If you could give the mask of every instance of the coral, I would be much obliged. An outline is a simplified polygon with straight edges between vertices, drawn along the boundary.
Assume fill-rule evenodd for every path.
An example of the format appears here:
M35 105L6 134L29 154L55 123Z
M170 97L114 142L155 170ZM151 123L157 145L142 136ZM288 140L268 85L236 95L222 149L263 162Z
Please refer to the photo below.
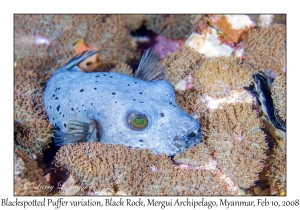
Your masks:
M195 32L198 30L198 25L201 20L201 18L204 16L201 14L191 14L190 16L190 20L192 31Z
M95 192L102 193L104 189L108 189L113 194L142 195L225 195L230 194L222 180L213 176L209 171L195 170L187 170L174 167L170 158L163 154L157 155L149 150L133 149L120 145L113 145L97 143L80 143L71 145L63 146L56 155L55 165L69 171L74 179L79 181L85 186L87 186ZM89 190L87 193L90 194Z
M237 43L243 40L244 38L255 25L250 19L250 17L246 15L208 15L208 21L210 25L216 29L217 29L218 33L223 35L226 40L228 38L231 42Z
M192 77L194 88L202 94L206 93L207 94L213 97L221 97L226 95L232 90L240 90L244 87L246 87L250 85L252 81L252 75L253 71L248 67L244 65L239 65L237 61L231 58L227 57L218 57L216 58L212 58L204 60L201 64L200 68L196 71L193 72Z
M38 166L37 162L29 156L22 151L16 148L15 149L15 154L14 159L15 163L14 190L14 194L15 196L26 195L36 195L34 196L41 195L47 195L51 190L51 188L43 176L43 172Z
M120 63L110 70L110 72L115 72L125 74L132 76L133 76L133 70L128 64L124 63Z
M15 57L16 59L29 56L32 56L32 49L36 49L36 45L40 45L46 48L46 54L37 50L36 54L55 57L58 66L62 66L72 57L73 45L77 40L84 38L92 46L100 48L100 56L105 64L102 68L107 69L119 63L134 61L139 56L136 52L136 47L130 36L130 31L126 27L121 17L117 15L15 15ZM40 44L37 43L37 38L46 40Z
M62 147L56 157L56 163L65 167L74 174L74 176L82 182L96 187L97 190L106 187L113 189L116 183L119 190L123 190L128 192L133 195L137 194L154 193L155 188L146 190L145 188L152 182L156 180L157 176L154 175L158 174L153 172L151 168L155 166L156 170L167 169L165 164L169 164L171 167L171 161L166 158L165 156L155 156L150 150L132 150L122 145L102 145L98 143L89 144L71 145L67 147ZM159 161L161 157L165 157L165 161ZM106 180L112 180L108 186ZM98 166L91 169L91 164ZM155 178L151 177L152 173L153 173ZM143 163L137 165L136 162ZM87 171L88 167L92 170ZM96 181L94 178L98 177ZM156 185L160 185L157 182Z
M135 31L141 27L143 23L146 19L146 15L140 14L133 14L129 15L123 15L121 16L123 19L126 25L131 31Z
M245 62L249 63L254 69L264 72L266 70L271 70L275 71L280 76L284 71L286 64L286 59L285 61L286 55L286 29L285 25L281 24L273 24L269 27L260 27L254 30L248 35L244 41L245 54L246 60Z
M202 143L201 143L194 146L190 148L191 149L185 151L183 154L179 154L175 155L174 160L179 163L182 163L187 164L191 166L197 166L206 164L209 160L211 156L210 157L210 152L208 147Z
M147 21L146 25L148 30L151 30L158 34L160 34L168 38L173 39L178 39L183 37L191 31L190 15L172 14L174 15L147 15L146 17Z
M184 111L193 116L196 120L200 119L201 116L203 112L205 112L207 108L204 105L200 96L199 92L195 91L176 91L176 102Z
M168 57L161 62L163 66L166 70L167 77L168 77L172 85L174 86L182 79L188 74L190 74L200 67L201 62L204 60L204 55L197 52L191 48L187 46L182 46L175 53L168 55Z
M282 192L286 190L286 141L281 139L280 139L278 141L277 139L277 144L273 150L272 149L273 153L270 156L270 163L268 169L267 176L269 177L269 181L271 192L272 195L281 193Z
M204 30L202 35L201 35L197 33L192 33L186 41L186 45L191 47L198 52L203 54L209 57L225 56L229 56L233 53L234 49L233 47L221 42L216 30L210 27L209 27L205 29Z
M160 194L158 190L165 185L159 182L159 176L168 172L172 166L172 162L164 155L157 156L149 150L130 149L122 145L112 145L96 143L84 143L73 145L63 146L57 154L56 157L55 164L64 168L71 172L74 178L78 180L83 184L87 185L98 191L104 188L109 188L113 189L116 187L120 190L126 191L133 195L150 194ZM151 167L155 167L160 173L153 173ZM161 187L155 188L156 185Z
M100 56L103 62L103 68L106 70L120 63L127 63L134 62L138 58L138 54L136 52L136 45L130 35L130 31L126 26L121 15L114 15L114 16L110 16L101 21L93 21L94 16L87 16L87 20L89 24L89 31L85 38L87 42L94 46L95 46L101 49ZM92 23L97 22L94 24Z
M43 103L43 92L46 82L49 77L50 72L47 73L43 71L49 66L53 65L51 58L45 59L37 57L27 57L29 58L19 59L15 67L14 88L14 134L15 144L23 151L30 155L34 155L41 159L42 152L48 145L51 141L52 133L52 128L48 121L48 118Z
M85 20L85 16L71 15L54 15L15 15L14 19L15 25L15 38L14 36L15 44L15 59L38 55L41 57L51 56L56 58L56 61L59 66L63 65L71 56L72 49L73 47L72 43L79 39L83 37L86 32ZM77 27L73 27L76 23Z
M55 158L55 165L63 168L70 172L74 178L74 179L79 180L86 186L88 186L95 191L104 188L113 188L114 169L112 164L110 164L107 158L100 156L108 152L106 147L99 148L99 144L71 144L73 145L65 146L61 147Z
M230 104L224 106L224 109L217 109L207 114L202 118L201 125L203 132L204 138L203 142L208 146L217 162L218 167L222 169L228 176L242 188L247 188L253 185L258 178L258 174L263 169L266 156L267 143L265 141L265 133L259 128L263 125L255 111L252 111L251 104L245 103L237 103L234 105Z
M281 75L280 77L275 78L270 88L271 90L272 97L275 107L275 108L278 112L278 114L282 120L286 121L286 77L285 75Z
M172 175L172 179L165 192L166 195L182 195L186 196L195 195L226 195L230 194L225 183L217 177L214 176L209 172L205 170L200 170L192 169L188 170L176 169Z

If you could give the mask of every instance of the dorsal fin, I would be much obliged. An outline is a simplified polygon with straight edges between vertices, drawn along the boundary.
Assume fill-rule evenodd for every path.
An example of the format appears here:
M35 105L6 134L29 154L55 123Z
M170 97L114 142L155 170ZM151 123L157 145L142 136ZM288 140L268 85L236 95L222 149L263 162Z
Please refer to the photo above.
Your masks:
M134 77L147 81L163 80L166 79L165 75L165 71L163 67L159 62L160 56L160 54L153 48L149 48L144 51L144 52L137 70L136 71Z
M76 66L86 59L100 52L100 50L92 50L88 51L88 50L75 55L75 56L71 58L69 62L67 62L67 64L63 67L65 70L69 70L73 68L75 66Z

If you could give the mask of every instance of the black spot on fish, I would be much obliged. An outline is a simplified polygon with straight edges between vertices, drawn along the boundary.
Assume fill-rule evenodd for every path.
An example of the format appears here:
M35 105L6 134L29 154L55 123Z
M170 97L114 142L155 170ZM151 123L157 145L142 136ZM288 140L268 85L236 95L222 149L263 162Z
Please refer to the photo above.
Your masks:
M134 83L137 84L137 82Z
M60 114L61 116L61 111Z
M133 101L136 101L136 99L133 99Z
M160 113L161 117L164 117L164 113Z
M55 100L58 100L58 97L55 97Z
M96 88L95 86L94 90L98 89Z
M103 76L106 76L106 74L103 74Z
M114 102L117 103L117 101Z
M54 120L55 120L54 116L53 119Z
M65 116L63 113L63 118Z
M56 108L58 112L60 108L60 105L59 104Z
M58 90L60 90L60 87L58 87Z
M173 107L176 107L174 104Z
M140 138L139 142L143 142L142 138L141 140Z
M117 93L113 92L112 91L112 95L115 95Z
M70 101L71 103L71 100Z
M66 124L64 122L64 126L66 129Z
M84 107L84 105L81 106Z
M55 97L55 94L51 95L54 97Z
M75 111L73 110L75 109L71 108L72 111Z
M52 109L52 106L50 106L50 109Z
M139 92L139 94L144 94L141 92Z
M140 101L140 103L145 103L142 101Z
M172 105L172 102L169 102L170 105Z
M77 108L76 108L77 110L79 109Z
M94 81L97 82L99 81Z
M110 78L113 78L113 76L110 76Z
M127 86L130 86L130 84L127 84Z
M93 103L90 104L93 105Z
M80 92L83 92L84 90L85 89L81 89Z
M98 78L99 76L100 75L96 75L95 78Z

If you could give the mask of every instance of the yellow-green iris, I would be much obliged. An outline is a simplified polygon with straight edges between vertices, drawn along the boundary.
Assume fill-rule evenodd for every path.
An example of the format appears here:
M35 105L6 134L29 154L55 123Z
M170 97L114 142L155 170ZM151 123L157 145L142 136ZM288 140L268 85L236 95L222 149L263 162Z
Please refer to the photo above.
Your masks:
M147 116L145 116L141 114L134 114L130 116L130 125L135 129L140 130L146 127L148 123L148 121L146 117Z

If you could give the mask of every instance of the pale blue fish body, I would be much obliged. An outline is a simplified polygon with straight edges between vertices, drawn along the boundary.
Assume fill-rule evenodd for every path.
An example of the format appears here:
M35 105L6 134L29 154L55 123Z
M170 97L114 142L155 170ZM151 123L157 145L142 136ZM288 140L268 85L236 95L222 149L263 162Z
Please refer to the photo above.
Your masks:
M170 155L174 155L179 152L183 152L191 146L199 142L201 138L201 131L199 123L186 113L176 104L174 90L169 82L152 77L152 81L147 81L124 74L109 72L101 72L87 73L82 71L75 65L71 63L71 67L67 65L55 72L49 80L46 87L44 95L44 102L50 122L55 128L55 143L59 146L72 143L81 142L97 142L113 144L121 144L132 147L145 148L151 149L158 154L163 153ZM147 63L147 59L143 55L142 61ZM77 64L78 57L72 62ZM148 77L143 72L141 77Z

